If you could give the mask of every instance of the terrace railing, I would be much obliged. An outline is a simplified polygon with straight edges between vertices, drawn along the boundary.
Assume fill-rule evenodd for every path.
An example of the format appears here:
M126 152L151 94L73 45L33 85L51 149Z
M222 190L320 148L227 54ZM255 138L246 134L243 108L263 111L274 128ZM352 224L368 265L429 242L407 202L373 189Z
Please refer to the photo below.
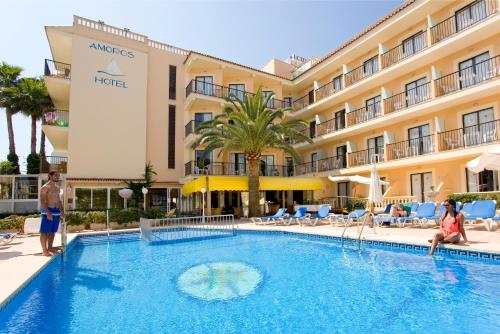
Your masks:
M409 107L426 101L431 98L430 91L430 83L426 83L405 91L384 99L384 113L387 114L397 111L405 109Z
M494 143L500 141L500 120L493 120L495 121L486 122L475 125L443 132L438 134L438 148L440 151L444 151L480 145Z
M433 45L447 38L484 20L497 12L497 1L493 0L479 0L473 2L452 16L437 24L431 28L431 41Z
M387 145L386 157L388 161L419 156L422 155L429 154L434 152L434 135L429 135L427 136L419 137Z
M371 120L382 116L381 106L381 102L377 102L371 105L357 109L346 114L347 126L351 126Z
M342 87L335 87L335 81L332 81L320 87L315 91L315 95L316 101L318 101L334 94L342 90Z
M42 124L45 125L57 126L62 127L68 127L69 125L69 115L68 111L64 110L54 110L54 111L46 113L43 116Z
M317 160L317 164L318 172L321 172L333 170L344 168L346 167L346 164L345 157L341 156L340 157L335 156Z
M365 71L365 66L364 64L352 70L344 75L345 81L345 86L347 87L353 84L378 72L379 68L378 63L375 67L371 67L369 71Z
M302 175L316 172L316 162L305 162L307 163L303 163L295 165L295 171L296 175Z
M196 163L195 161L190 161L185 164L185 176L192 175L199 175L242 176L247 175L247 168L245 163L237 163L215 162L206 163L204 164L200 162ZM261 165L259 169L260 176L293 176L294 174L293 166L275 165Z
M385 147L381 146L376 149L367 149L354 152L348 154L349 167L353 167L382 162L385 160L384 153L384 148Z
M51 171L57 171L62 174L66 174L67 172L67 165L68 159L67 157L53 156L46 156L44 160L43 157L40 162L40 172L43 173L47 173Z
M423 50L427 47L426 31L423 31L414 36L411 43L403 43L397 46L382 54L381 57L382 67L385 68L397 63Z
M300 110L306 107L311 104L312 104L313 101L311 101L309 94L306 94L306 95L293 101L292 104L292 109L296 110L294 111Z
M325 121L321 123L316 125L316 130L315 132L316 136L320 136L335 132L336 131L335 128L336 119L334 118Z
M47 59L45 59L44 75L47 76L65 79L71 79L71 65L69 64L64 63L51 60Z
M500 76L500 56L494 56L494 57L478 63L474 65L452 73L441 77L434 81L436 96L442 96L477 85L483 82Z

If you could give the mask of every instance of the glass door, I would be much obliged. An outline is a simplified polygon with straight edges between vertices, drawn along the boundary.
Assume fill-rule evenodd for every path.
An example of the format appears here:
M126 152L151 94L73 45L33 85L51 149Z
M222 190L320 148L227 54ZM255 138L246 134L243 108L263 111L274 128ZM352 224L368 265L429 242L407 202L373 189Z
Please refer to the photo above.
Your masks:
M212 113L195 113L195 129L198 128L201 123L212 120Z
M285 176L293 176L294 174L294 162L292 157L286 157L286 171L287 175Z
M262 155L260 159L260 174L264 176L273 176L273 170L275 169L274 162L274 156L272 155Z
M368 154L369 162L371 163L375 163L383 161L384 155L384 140L383 136L379 136L377 137L371 138L367 140Z
M428 91L427 80L425 77L405 85L405 91L407 106L410 106L421 102L427 100L428 96Z
M486 5L485 0L481 0L475 2L471 5L466 6L466 7L459 10L455 13L456 27L457 31L462 30L483 19L487 16Z
M311 156L311 170L312 172L316 172L317 168L316 167L318 158L318 154L316 153L312 153Z
M347 206L347 202L350 195L350 186L349 182L341 182L337 184L338 206L340 208L346 208Z
M213 94L213 77L211 76L196 76L195 79L195 92L206 95L212 96Z
M417 202L423 202L425 199L425 192L431 191L432 181L432 175L431 171L426 173L419 173L410 175L411 181L411 190L412 196L416 196Z
M239 100L244 101L244 97L245 85L243 84L229 84L229 93L231 93L235 95Z
M408 156L414 156L418 155L425 154L432 152L432 139L430 131L430 127L428 123L427 125L422 125L417 127L411 128L408 131L409 144L408 147L409 149Z
M478 192L495 191L499 191L498 175L498 171L485 170L481 172L476 174L467 169L467 192Z
M381 97L380 95L369 99L365 101L366 112L367 118L368 120L376 117L380 116L380 107Z
M338 168L346 168L347 158L346 160L347 151L347 147L348 146L344 145L336 148L336 152L337 162L335 167Z
M315 138L316 134L316 121L311 121L309 124L309 137L311 138Z
M246 163L245 154L243 153L231 153L230 156L230 161L231 163L229 167L229 174L232 175L245 175L246 173Z
M467 146L477 145L483 143L487 143L496 141L497 133L496 125L494 121L494 115L493 108L490 108L463 115L464 139L464 145Z
M484 52L486 53L481 54L459 63L459 68L460 76L459 74L460 86L462 88L466 88L470 86L474 85L487 79L493 76L490 61L486 61L490 58L489 52Z
M403 52L404 56L406 57L418 52L424 48L425 42L425 35L422 31L406 39L402 42Z
M345 110L341 110L336 112L335 113L335 130L345 129Z

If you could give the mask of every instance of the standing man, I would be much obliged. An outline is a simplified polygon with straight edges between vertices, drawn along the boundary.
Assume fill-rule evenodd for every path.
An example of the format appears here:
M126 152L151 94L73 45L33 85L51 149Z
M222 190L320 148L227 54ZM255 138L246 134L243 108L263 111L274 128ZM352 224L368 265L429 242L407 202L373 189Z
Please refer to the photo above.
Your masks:
M60 198L60 189L58 185L60 174L56 171L50 171L48 174L48 182L40 189L41 213L40 241L42 248L42 255L47 256L51 256L58 251L53 245L54 238L59 226L60 217L64 215L63 208Z

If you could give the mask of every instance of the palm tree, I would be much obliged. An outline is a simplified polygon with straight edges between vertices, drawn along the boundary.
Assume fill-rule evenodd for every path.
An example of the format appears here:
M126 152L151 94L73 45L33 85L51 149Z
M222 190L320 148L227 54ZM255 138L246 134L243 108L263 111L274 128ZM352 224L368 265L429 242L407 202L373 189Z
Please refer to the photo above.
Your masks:
M262 94L262 86L254 96L248 95L242 101L234 94L230 93L227 99L230 105L225 107L223 113L213 118L213 120L202 123L194 132L200 135L192 146L192 150L204 145L205 155L215 150L220 150L220 155L229 150L242 151L245 155L247 163L249 198L249 215L254 216L258 215L259 192L259 168L261 155L265 149L279 149L292 156L295 161L300 161L300 156L291 144L291 140L298 142L313 142L303 133L303 129L307 126L306 122L299 120L287 120L286 116L292 110L288 108L272 109L268 108L269 102L273 97L272 93L266 97Z
M5 96L4 91L7 88L14 87L18 85L19 77L23 69L20 67L10 65L3 61L0 65L0 107L5 108L7 123L9 146L9 153L7 159L13 163L16 167L16 173L19 174L19 168L18 159L15 148L14 132L12 122L12 116L15 112L11 107L11 102L8 96Z

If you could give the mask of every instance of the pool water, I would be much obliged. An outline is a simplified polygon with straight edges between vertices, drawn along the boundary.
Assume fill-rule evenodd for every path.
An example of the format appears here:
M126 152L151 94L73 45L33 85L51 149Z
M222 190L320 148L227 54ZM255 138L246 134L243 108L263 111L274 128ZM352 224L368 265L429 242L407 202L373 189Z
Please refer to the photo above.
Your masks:
M370 248L359 250L342 248L335 241L283 234L240 233L236 236L188 242L152 245L140 240L138 234L124 234L112 237L87 237L78 239L64 261L58 258L0 312L0 333L267 333L441 333L445 331L456 333L498 333L500 328L500 268L498 264L439 257L431 259L422 253Z

